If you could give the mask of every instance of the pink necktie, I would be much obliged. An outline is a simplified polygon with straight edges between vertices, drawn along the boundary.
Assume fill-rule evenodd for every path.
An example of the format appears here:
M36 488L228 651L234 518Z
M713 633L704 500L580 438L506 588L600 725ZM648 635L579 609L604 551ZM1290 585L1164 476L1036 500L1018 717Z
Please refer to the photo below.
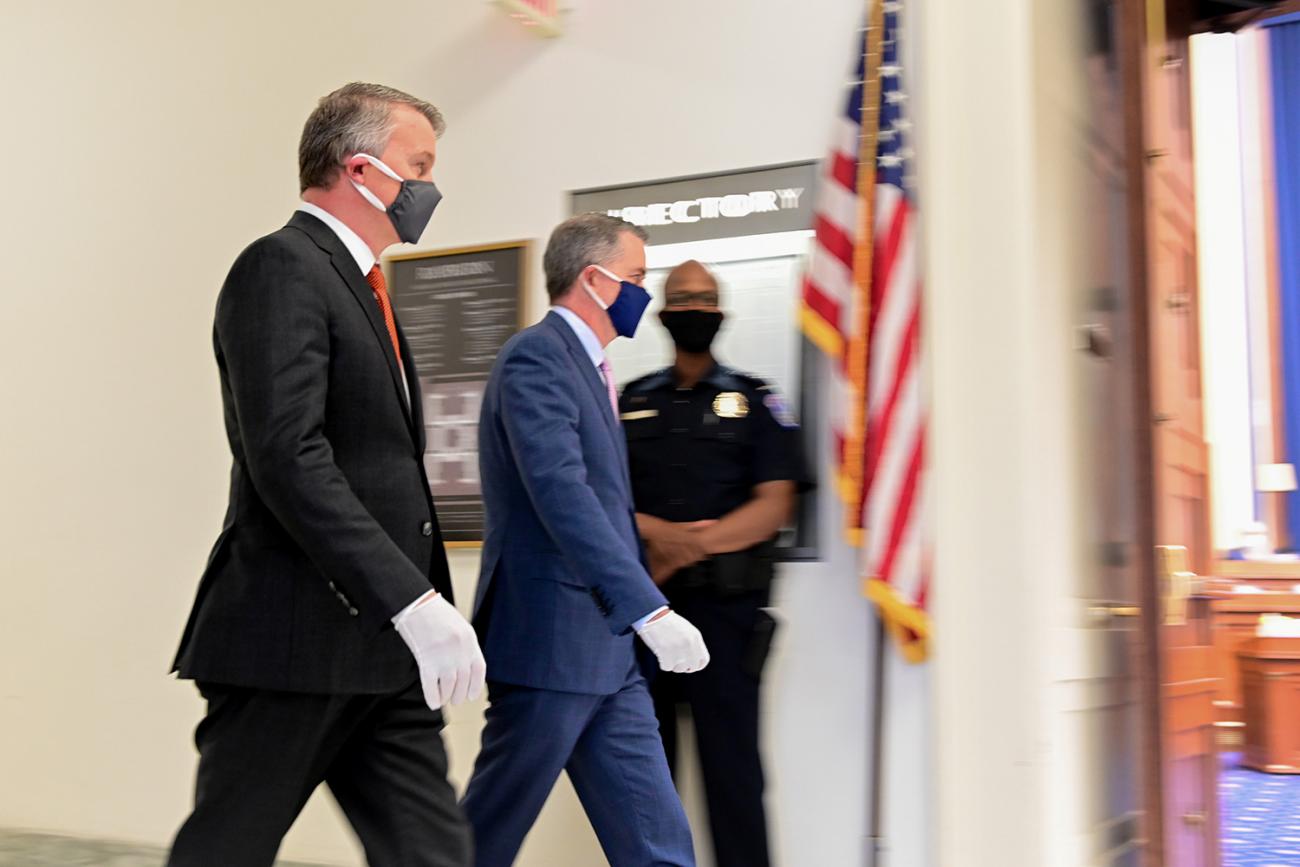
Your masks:
M620 416L618 406L618 399L616 390L613 382L612 369L607 358L602 358L599 367L605 381L611 406L615 419L618 420Z

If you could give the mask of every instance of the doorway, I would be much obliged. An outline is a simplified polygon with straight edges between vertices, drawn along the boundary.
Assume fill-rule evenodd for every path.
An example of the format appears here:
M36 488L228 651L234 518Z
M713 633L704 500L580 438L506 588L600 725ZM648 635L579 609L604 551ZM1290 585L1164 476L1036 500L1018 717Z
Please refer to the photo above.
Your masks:
M1221 232L1198 238L1198 195L1212 196L1216 178L1198 171L1198 127L1193 87L1196 33L1247 28L1293 4L1183 0L1101 0L1090 5L1092 42L1088 58L1094 117L1089 144L1093 203L1091 247L1099 252L1097 287L1086 302L1078 347L1085 353L1097 468L1095 534L1100 560L1097 614L1102 630L1124 639L1139 695L1115 742L1140 744L1143 759L1126 779L1125 750L1102 750L1119 784L1106 807L1117 822L1125 814L1124 783L1140 794L1141 859L1121 863L1198 867L1256 862L1237 860L1219 808L1246 809L1230 798L1221 799L1221 773L1226 761L1236 771L1232 740L1247 729L1236 673L1238 643L1254 634L1254 617L1271 606L1300 613L1300 596L1291 596L1287 575L1300 581L1300 566L1285 549L1282 501L1268 499L1262 468L1272 466L1272 484L1284 484L1276 416L1257 420L1255 390L1277 354L1276 315L1257 314L1254 339L1234 343L1224 336L1223 280L1202 284L1207 244L1223 245ZM1261 562L1243 563L1249 544L1238 539L1258 530L1257 517L1269 536L1253 547ZM1218 168L1248 176L1258 163L1239 153L1236 162L1221 159ZM1246 433L1233 442L1218 432L1225 417ZM1225 527L1228 502L1236 502L1239 527ZM1224 385L1227 368L1244 371L1244 383ZM1255 171L1256 184L1265 192L1269 184ZM1251 591L1251 605L1242 603L1242 587ZM1275 863L1300 863L1286 860L1280 848ZM1249 815L1233 826L1251 825Z

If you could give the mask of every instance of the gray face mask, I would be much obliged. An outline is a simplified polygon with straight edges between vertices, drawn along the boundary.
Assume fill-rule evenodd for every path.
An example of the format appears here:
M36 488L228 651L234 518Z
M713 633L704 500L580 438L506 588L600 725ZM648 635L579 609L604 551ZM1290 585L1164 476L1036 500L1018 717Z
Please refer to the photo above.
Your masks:
M351 181L355 188L377 209L386 212L401 241L412 244L418 242L442 197L435 184L430 181L403 179L380 160L368 154L357 153L380 171L402 185L391 206L385 206L374 193L355 181Z

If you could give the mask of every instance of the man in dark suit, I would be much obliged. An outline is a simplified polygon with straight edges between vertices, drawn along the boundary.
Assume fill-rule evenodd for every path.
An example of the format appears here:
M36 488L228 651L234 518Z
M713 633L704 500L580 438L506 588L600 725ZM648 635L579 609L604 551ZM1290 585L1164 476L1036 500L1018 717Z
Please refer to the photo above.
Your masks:
M169 865L271 865L283 837L313 790L325 781L359 836L371 865L468 865L469 832L447 779L440 707L478 694L485 669L472 629L452 606L450 576L425 473L419 383L405 339L395 322L377 256L392 243L417 241L440 196L430 180L442 119L436 108L405 93L377 85L351 84L323 98L304 126L299 155L303 205L284 228L251 244L235 261L218 299L214 335L227 434L233 456L229 505L224 527L209 558L175 663L181 677L195 680L209 707L194 736L200 755L194 808L173 844Z
M613 375L603 350L617 335L631 337L650 297L640 285L645 275L644 233L627 222L596 213L567 220L552 233L543 261L552 309L540 323L517 334L501 351L486 389L479 426L481 479L488 514L474 618L491 672L486 728L463 806L474 830L478 867L508 867L562 770L567 771L613 867L694 864L690 830L670 777L651 701L636 658L633 634L638 633L664 669L682 673L702 670L709 658L698 630L669 609L644 566L629 483L625 439L619 423Z

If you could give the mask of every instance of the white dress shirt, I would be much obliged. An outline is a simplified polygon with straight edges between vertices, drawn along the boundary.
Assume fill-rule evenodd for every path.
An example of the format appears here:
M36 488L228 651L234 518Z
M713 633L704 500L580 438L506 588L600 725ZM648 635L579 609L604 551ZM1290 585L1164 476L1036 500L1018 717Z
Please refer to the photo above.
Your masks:
M307 213L321 220L333 231L354 258L363 276L367 275L376 263L376 257L367 244L348 226L332 214L313 203L301 202L297 210Z

